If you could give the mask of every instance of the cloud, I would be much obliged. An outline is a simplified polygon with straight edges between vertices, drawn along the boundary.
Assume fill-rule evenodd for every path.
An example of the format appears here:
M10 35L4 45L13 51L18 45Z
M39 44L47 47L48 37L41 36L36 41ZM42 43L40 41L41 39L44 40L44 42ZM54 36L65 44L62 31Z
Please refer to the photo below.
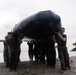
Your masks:
M66 33L68 36L68 43L69 41L68 45L70 46L69 42L70 43L71 43L75 41L76 41L75 39L76 35L75 36L76 32L76 20L75 22L76 18L76 0L0 0L0 39L3 38L4 38L4 37L7 33L7 32L12 30L12 29L15 25L16 24L22 20L23 19L39 11L44 10L51 10L58 14L59 15L60 15L62 23L62 26L65 27L66 31Z

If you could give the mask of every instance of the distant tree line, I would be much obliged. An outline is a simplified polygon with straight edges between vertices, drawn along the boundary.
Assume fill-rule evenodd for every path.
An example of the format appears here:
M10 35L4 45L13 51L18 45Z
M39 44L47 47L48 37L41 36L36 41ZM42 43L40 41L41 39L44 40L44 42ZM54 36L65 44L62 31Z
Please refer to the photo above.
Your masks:
M76 41L75 43L74 41L73 46L75 46L76 49Z
M76 42L75 43L74 41L73 46L75 46L75 48L74 48L70 51L76 51Z

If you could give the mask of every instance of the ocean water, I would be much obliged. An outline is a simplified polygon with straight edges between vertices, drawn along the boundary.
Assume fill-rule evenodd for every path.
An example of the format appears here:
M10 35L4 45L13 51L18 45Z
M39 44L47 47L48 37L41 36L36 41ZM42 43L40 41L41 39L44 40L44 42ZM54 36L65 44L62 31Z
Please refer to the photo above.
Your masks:
M25 52L21 52L20 59L22 61L29 61L30 60L28 56L28 52L26 50ZM0 63L3 63L4 62L3 53L4 52L0 52ZM74 51L69 51L69 57L76 56L76 52ZM58 59L58 54L56 50L56 56Z
M20 60L23 61L29 61L28 52L28 46L26 42L23 42L21 45L21 49ZM4 43L0 42L0 63L3 62L4 62L3 53L3 44ZM74 51L69 51L69 55L70 57L75 56L76 56L76 52ZM58 58L58 51L56 49L56 58Z
M21 52L20 56L20 60L23 61L29 61L28 52ZM3 53L4 52L0 52L0 63L3 63L4 62Z

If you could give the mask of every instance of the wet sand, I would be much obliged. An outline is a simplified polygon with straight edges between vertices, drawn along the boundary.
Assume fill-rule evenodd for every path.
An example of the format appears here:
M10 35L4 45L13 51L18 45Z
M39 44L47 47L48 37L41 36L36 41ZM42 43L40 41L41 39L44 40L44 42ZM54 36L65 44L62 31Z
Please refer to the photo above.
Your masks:
M4 63L0 63L0 75L62 75L60 74L67 75L76 75L76 56L72 56L74 57L70 57L70 62L71 70L68 70L63 73L61 73L60 68L60 62L58 58L56 61L56 68L54 69L52 69L45 64L45 65L40 62L30 61L23 61L18 64L18 67L17 71L13 71L9 72L9 69L4 67Z

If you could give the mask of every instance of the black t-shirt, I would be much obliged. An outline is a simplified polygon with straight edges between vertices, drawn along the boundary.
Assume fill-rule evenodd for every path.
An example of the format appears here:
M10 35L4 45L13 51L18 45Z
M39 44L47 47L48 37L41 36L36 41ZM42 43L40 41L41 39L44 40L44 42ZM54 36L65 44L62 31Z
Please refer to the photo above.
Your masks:
M4 49L8 49L8 44L6 39L3 43L4 45Z
M18 40L13 38L10 39L6 42L8 42L8 46L13 49L16 49L18 46Z
M66 46L66 41L64 42L60 37L61 45L62 46ZM63 39L64 38L66 38L68 37L64 34L62 34Z
M64 42L57 34L56 37L55 37L58 44L58 46L66 46L66 41ZM64 38L67 38L66 34L62 34L63 39Z

